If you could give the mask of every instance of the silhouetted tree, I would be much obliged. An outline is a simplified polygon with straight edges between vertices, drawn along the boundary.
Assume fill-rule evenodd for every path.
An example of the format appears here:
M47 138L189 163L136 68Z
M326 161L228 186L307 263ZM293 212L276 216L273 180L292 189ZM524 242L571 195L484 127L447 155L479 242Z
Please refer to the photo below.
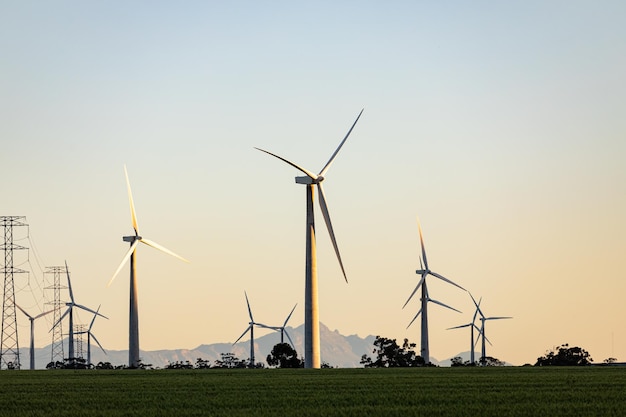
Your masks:
M607 365L610 365L615 363L616 361L617 363L617 359L613 357L609 357L609 358L603 360L603 363Z
M173 363L169 362L165 369L193 369L193 365L187 360L188 361L177 361Z
M538 358L535 366L580 366L589 365L593 360L587 351L579 347L570 347L567 343L560 346L557 351L553 350L548 352L543 356Z
M205 360L201 358L197 358L195 368L198 369L206 369L211 368L211 365L209 360Z
M109 362L98 362L98 363L95 367L95 369L101 370L108 369L114 369L114 366Z
M480 357L479 363L483 366L504 366L504 362L496 358L488 356L484 357Z
M304 361L298 358L296 350L288 343L278 343L273 348L271 352L266 359L269 366L279 368L300 368L304 366Z
M240 368L244 368L248 367L248 362L245 360L241 360L236 357L233 353L221 353L221 360L215 360L215 368L222 368L231 369Z
M395 339L390 339L379 336L378 335L373 343L375 347L373 353L377 355L374 361L366 355L362 356L360 363L367 367L412 367L425 366L425 360L413 351L416 345L415 343L411 343L405 338L402 347L397 344Z

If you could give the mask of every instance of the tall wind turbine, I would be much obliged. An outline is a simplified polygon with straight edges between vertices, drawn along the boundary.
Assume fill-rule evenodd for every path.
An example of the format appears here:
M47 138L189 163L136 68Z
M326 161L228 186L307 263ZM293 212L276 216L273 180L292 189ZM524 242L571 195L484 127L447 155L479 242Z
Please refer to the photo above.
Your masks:
M136 215L126 166L124 166L133 229L135 234L130 236L124 236L123 241L130 243L130 247L107 285L110 286L114 279L130 258L130 290L129 323L129 367L134 368L139 367L140 361L138 311L137 286L136 277L136 249L139 243L145 244L168 254L185 262L189 261L160 245L141 236L139 233Z
M87 334L87 366L91 365L91 338L93 337L94 340L105 354L106 356L106 352L91 330L94 324L96 318L98 314L94 314L94 315L87 330L81 332L77 332L77 334ZM100 305L96 312L98 313L100 309Z
M281 338L280 344L284 343L284 335L286 335L293 348L295 348L295 346L287 331L286 332L286 327L287 323L295 310L295 309L297 305L296 303L284 322L282 326L270 326L260 325L260 327L264 327L270 329L281 332L280 333Z
M48 314L54 312L54 310L50 310L39 314L33 317L28 313L21 307L15 303L15 306L27 316L30 322L30 370L35 370L35 359L34 336L34 324L35 320Z
M319 196L319 204L338 260L344 277L347 283L347 278L335 237L322 184L326 173L340 150L348 138L363 112L363 108L352 126L327 163L318 174L311 172L280 156L259 148L254 148L279 159L305 174L305 176L299 176L295 178L296 183L306 185L306 244L305 269L305 368L320 368L320 349L318 295L317 266L314 212L314 186L317 185Z
M69 270L66 262L65 262L69 293L70 297L70 301L65 303L68 308L65 312L53 326L52 329L65 318L65 316L69 315L69 322L68 357L70 361L74 361L76 359L74 355L74 327L73 308L76 307L108 319L107 317L103 315L98 312L84 306L76 303L74 297L70 277Z
M421 349L420 353L426 364L430 363L429 348L428 315L427 307L429 301L460 313L460 311L438 301L430 298L428 292L426 279L428 275L432 276L455 286L465 291L465 289L457 284L430 269L428 263L424 243L422 231L419 219L417 220L420 239L421 248L420 269L415 271L421 278L418 284L405 303L403 309L421 286L422 291L421 298L421 307L407 327L408 328L421 313Z
M244 291L245 296L248 310L250 319L249 325L243 333L233 344L234 346L246 333L250 332L250 367L253 368L255 367L254 342L254 326L264 327L265 329L270 327L260 323L255 322L252 313L248 298L246 292Z
M481 329L475 324L476 318L479 311L479 306L482 299L477 303L473 297L470 292L470 295L476 307L473 317L472 321L469 323L449 328L447 330L464 328L466 327L470 327L470 364L475 365L475 346L476 340L474 336L474 329L478 330L480 336Z
M478 304L477 305L477 310L480 315L481 325L480 331L482 340L481 347L481 357L480 362L483 367L486 363L486 346L485 341L486 343L485 326L485 322L490 320L511 319L514 317L506 316L500 316L486 317L483 313Z

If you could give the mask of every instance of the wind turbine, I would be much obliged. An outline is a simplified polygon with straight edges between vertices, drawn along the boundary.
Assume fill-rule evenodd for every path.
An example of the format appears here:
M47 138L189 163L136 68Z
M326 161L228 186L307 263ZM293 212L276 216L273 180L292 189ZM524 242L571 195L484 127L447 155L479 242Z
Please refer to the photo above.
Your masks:
M71 362L75 359L74 354L74 329L73 312L73 308L76 307L100 316L109 319L103 315L98 312L79 304L75 303L70 277L69 270L66 262L65 261L67 280L68 278L68 286L70 298L70 302L65 303L68 308L65 312L53 326L53 328L62 321L65 316L69 315L69 321L68 358Z
M449 328L447 330L464 328L466 327L470 327L470 334L471 338L470 345L470 364L475 365L475 345L476 341L474 335L474 329L478 330L480 336L481 329L475 324L476 317L479 311L479 306L482 300L482 297L477 304L470 292L470 297L471 297L476 307L473 317L472 322L465 324Z
M318 174L305 169L288 160L270 152L259 148L254 148L279 159L305 174L305 176L299 176L295 178L296 183L306 185L306 246L305 269L305 368L320 368L320 349L317 266L314 214L314 185L318 187L320 208L344 277L347 284L347 278L335 237L322 184L326 173L340 150L348 138L364 110L362 109L352 126L327 163Z
M15 304L18 309L27 316L30 322L30 370L35 370L35 360L34 337L34 324L35 320L48 314L54 312L54 310L50 310L39 314L33 317L28 313L21 307L19 305Z
M421 226L419 220L417 220L421 247L420 269L416 270L416 274L421 275L421 279L419 280L418 284L405 303L403 307L405 307L417 291L421 286L422 291L421 302L421 308L409 324L407 328L411 325L416 318L421 314L421 349L420 353L426 364L430 363L429 348L428 317L428 312L427 310L428 302L432 302L439 305L460 313L460 311L436 300L430 298L428 292L426 279L428 275L432 276L455 286L465 291L465 289L457 284L430 269L428 263L423 238Z
M107 354L98 340L91 330L94 324L96 318L98 314L94 314L94 315L89 326L86 331L79 332L76 334L87 334L87 366L91 365L91 338L93 337L94 340L105 354ZM100 311L100 305L96 312L97 313Z
M270 327L260 323L255 322L252 313L247 295L248 294L244 291L245 296L248 310L250 319L249 325L243 333L233 344L234 346L249 330L250 334L250 367L253 368L255 367L254 344L254 325L266 328L270 328Z
M506 316L500 316L486 317L483 313L478 304L476 304L477 310L480 315L481 324L480 333L482 337L481 350L481 365L484 366L486 362L486 347L485 340L486 342L485 327L485 322L490 320L511 319L514 317Z
M136 249L139 243L145 244L177 258L185 262L189 261L160 245L139 235L137 220L126 166L124 165L131 216L132 224L135 234L130 236L124 236L123 241L130 243L130 247L108 284L109 287L117 275L130 258L130 291L129 324L129 367L134 368L138 367L140 362L138 311L137 286L136 277Z
M295 310L295 309L297 305L296 303L284 322L282 326L267 326L260 324L258 326L263 327L277 331L280 331L281 339L281 344L284 343L284 335L286 335L293 348L295 348L295 346L287 331L286 332L286 327L287 323Z

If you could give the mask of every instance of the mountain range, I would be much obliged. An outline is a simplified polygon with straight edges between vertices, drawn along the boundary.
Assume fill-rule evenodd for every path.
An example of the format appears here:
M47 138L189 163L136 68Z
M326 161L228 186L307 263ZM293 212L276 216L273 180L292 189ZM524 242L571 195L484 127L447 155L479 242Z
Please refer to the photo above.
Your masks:
M375 336L369 335L363 338L356 335L343 336L338 330L331 331L324 323L320 323L321 353L322 362L334 367L345 368L363 367L360 362L363 353L373 358ZM191 349L177 349L146 351L141 351L142 362L156 368L163 368L171 363L188 361L194 365L198 358L209 361L213 365L216 360L221 359L221 353L233 353L238 359L249 359L250 345L249 338L234 345L226 343L203 344ZM128 350L107 350L105 354L94 342L91 347L92 355L92 363L108 362L115 366L128 364ZM259 337L255 338L255 360L266 364L266 358L270 353L274 345L280 342L280 332L272 332ZM301 358L304 351L304 324L295 328L289 327L285 328L294 342L296 350ZM44 369L51 360L51 344L44 347L35 349L36 369ZM29 362L29 355L28 348L20 348L20 358L22 365L22 369L27 369ZM436 365L443 366L450 366L451 358L439 362L431 356L431 362ZM469 360L470 352L462 352L454 356L460 356L465 360ZM87 357L86 337L83 342L82 357ZM67 354L67 339L65 339L65 350ZM77 348L77 356L81 349Z
M360 367L361 355L366 354L372 357L373 343L376 337L371 335L362 338L357 335L343 336L336 330L332 331L320 322L321 354L321 360L333 367L347 368ZM179 349L144 351L140 353L143 364L150 364L155 368L164 368L170 363L190 361L193 365L199 357L213 364L215 360L221 359L221 353L233 353L238 359L248 359L250 355L250 339L248 338L234 345L226 343L203 344L192 349ZM92 363L108 362L114 365L128 364L128 350L106 350L106 354L92 341L91 351ZM255 362L265 362L274 345L280 342L280 332L274 332L255 338ZM294 328L288 326L286 329L294 343L297 352L301 358L304 351L304 324ZM44 369L51 360L51 345L35 349L36 369ZM29 358L29 353L27 348L20 348L20 359L23 369L28 368ZM83 343L83 357L87 357L86 337Z

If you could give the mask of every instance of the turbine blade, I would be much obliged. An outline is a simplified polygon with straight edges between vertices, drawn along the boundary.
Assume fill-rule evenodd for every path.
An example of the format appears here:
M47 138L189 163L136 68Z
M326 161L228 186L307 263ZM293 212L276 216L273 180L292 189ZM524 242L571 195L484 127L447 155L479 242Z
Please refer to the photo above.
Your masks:
M317 184L319 191L319 198L320 206L330 237L338 260L346 283L348 282L344 267L342 261L334 233L328 209L327 205L324 191L321 183Z
M190 261L162 246L153 241L143 238L142 237L141 242L145 244L161 251L179 259L187 263L191 262Z
M99 311L101 306L100 304L97 310L96 311L96 315L95 313L92 319L88 328L88 331L91 331L92 328L96 318L99 313Z
M34 320L36 318L34 318L29 314L21 307L17 304L14 305L27 316L30 320Z
M41 313L31 319L35 320L46 315L51 313L55 311L54 310L51 310Z
M248 294L244 291L245 296L248 310L249 314L249 315L251 322L255 322L254 321L251 309L247 295Z
M419 235L420 237L420 242L421 246L422 256L424 263L425 269L429 269L427 259L424 242L423 240L423 236L420 222L418 217L417 219Z
M407 327L407 330L411 325L417 318L420 314L422 310L422 308L420 308L416 315L414 317L411 321Z
M476 309L473 316L472 323L474 323L476 319L477 314L480 312L480 308L479 306L482 299L477 303L472 294L468 291L469 294L476 308ZM481 314L482 316L482 311Z
M302 172L306 175L314 180L318 179L318 175L314 174L314 173L303 168L288 160L270 152L260 148L253 148L263 152L275 157L283 161Z
M514 317L507 317L497 316L495 317L488 317L483 319L486 320L492 320L507 319L511 319Z
M277 328L275 327L266 325L261 323L256 323L255 321L254 325L256 325L258 327L264 328L277 331Z
M137 236L139 235L134 203L133 201L131 188L127 171L126 165L124 165L124 168L127 186L128 195L131 214L132 223L135 233Z
M413 291L405 303L402 308L406 307L406 306L410 300L411 300L414 295L423 284L426 276L426 274L422 274L422 276L418 284Z
M439 274L435 272L431 271L429 271L430 274L436 277L465 291L466 291L464 288L450 280Z
M297 305L297 303L296 303L284 322L283 327L284 328L287 324L287 323L295 310L295 309Z
M286 335L292 347L295 349L295 345L292 340L287 331L285 330L287 329L283 329L284 334Z
M348 138L359 119L364 110L365 109L362 109L348 132L342 141L329 160L322 170L320 172L319 176L324 176L327 171L330 167L333 161L340 150Z
M109 355L107 353L102 346L96 337L93 333L89 332L90 335L94 340L100 348L105 354L105 355Z
M234 346L247 332L251 330L252 325L251 324L233 344Z
M462 325L449 328L448 328L445 330L458 329L467 327L472 326L472 323L468 323L470 324L466 324Z
M444 307L450 309L459 313L463 313L462 312L441 302L433 299L428 298L430 299L428 300L434 303Z
M73 303L74 302L74 298L71 284L69 271L67 263L67 261L65 261L66 272L68 283L69 293L71 302Z
M78 304L73 304L73 306L84 310L92 313L95 315L100 316L106 319L108 319L109 318L105 316L96 311L93 310L85 306Z
M107 285L107 287L110 286L120 271L124 266L128 260L131 256L139 242L137 238L131 245L129 249L126 253L118 267L110 280Z
M71 306L67 308L64 314L62 314L62 315L52 327L49 331L49 332L53 330L65 317L68 314L72 307Z

